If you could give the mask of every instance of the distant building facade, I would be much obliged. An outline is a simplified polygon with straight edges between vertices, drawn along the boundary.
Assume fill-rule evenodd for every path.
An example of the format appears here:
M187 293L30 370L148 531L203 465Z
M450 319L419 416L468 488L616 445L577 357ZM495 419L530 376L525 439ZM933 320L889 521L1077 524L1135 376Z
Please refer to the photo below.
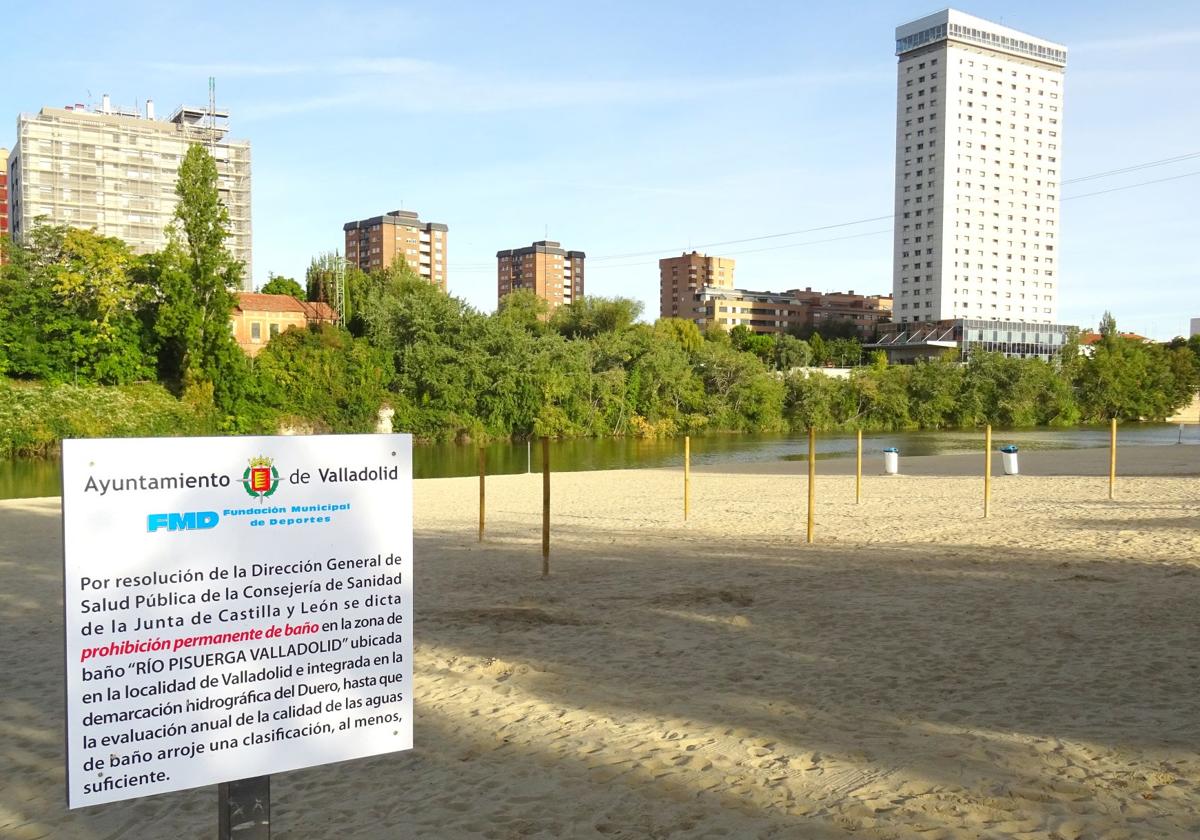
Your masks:
M877 295L857 295L854 291L823 293L808 288L774 292L715 287L705 287L693 296L689 315L679 315L693 321L703 330L713 326L728 330L736 326L744 326L756 333L789 333L796 334L820 330L835 324L851 324L860 338L869 339L874 336L877 326L890 320L892 316L891 297Z
M7 167L8 149L0 146L0 238L10 233L8 208L9 204ZM7 262L8 258L6 246L0 245L0 264Z
M447 270L448 262L448 226L442 223L422 222L415 211L395 210L380 216L346 223L343 227L346 259L365 272L387 269L398 259L403 259L410 269L444 291L448 290Z
M898 59L893 290L898 322L939 322L956 319L1055 324L1058 312L1060 235L1059 210L1062 164L1063 81L1067 55L1066 47L951 9L899 26L894 34Z
M7 165L9 154L7 148L0 147L0 235L10 233L8 207L9 203Z
M17 140L7 162L9 222L14 239L21 240L41 218L48 223L95 229L100 235L122 239L139 255L160 250L166 243L165 229L172 222L178 199L175 190L179 166L191 143L206 144L217 163L220 197L230 217L227 246L234 257L244 264L244 288L252 287L251 164L249 141L228 139L228 112L180 106L167 120L156 119L152 100L147 102L145 111L114 108L106 94L98 108L90 109L81 104L59 108L44 107L37 115L22 114L17 121Z
M550 309L582 299L584 295L584 267L586 254L582 251L564 250L558 241L542 240L522 248L497 251L497 296L500 301L507 295L518 290L530 290L548 303Z
M660 317L669 317L693 319L696 295L706 287L721 289L734 289L735 260L724 257L713 257L693 251L677 257L664 258L659 260L660 278Z
M1190 328L1189 337L1200 335L1200 318L1192 318L1190 321Z
M289 295L267 294L252 292L239 292L231 318L231 330L240 347L250 356L256 356L272 337L293 327L302 329L313 323L336 323L336 313L327 303L299 301Z

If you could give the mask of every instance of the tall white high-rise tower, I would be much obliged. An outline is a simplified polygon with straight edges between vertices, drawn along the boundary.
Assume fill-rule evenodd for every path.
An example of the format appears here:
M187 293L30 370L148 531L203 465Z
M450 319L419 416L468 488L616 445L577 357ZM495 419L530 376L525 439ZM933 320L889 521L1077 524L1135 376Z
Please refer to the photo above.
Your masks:
M898 68L894 257L893 270L894 320L905 323L961 319L1054 325L1058 316L1059 199L1062 165L1063 80L1067 54L1065 47L950 9L896 28Z

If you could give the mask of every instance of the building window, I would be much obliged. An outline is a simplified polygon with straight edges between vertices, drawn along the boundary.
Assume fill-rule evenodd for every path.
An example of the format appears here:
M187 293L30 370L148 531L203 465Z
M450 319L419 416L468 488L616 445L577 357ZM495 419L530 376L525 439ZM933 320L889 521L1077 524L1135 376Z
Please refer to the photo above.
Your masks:
M255 342L261 341L261 322L251 322L251 340Z

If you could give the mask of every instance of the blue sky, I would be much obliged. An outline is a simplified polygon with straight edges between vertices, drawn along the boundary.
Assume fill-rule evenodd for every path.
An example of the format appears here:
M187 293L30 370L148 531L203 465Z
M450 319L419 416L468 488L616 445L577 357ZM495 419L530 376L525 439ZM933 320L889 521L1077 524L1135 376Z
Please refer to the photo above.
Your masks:
M218 104L230 110L234 136L252 140L255 283L272 271L300 278L312 254L340 247L343 222L403 207L450 226L449 290L483 310L495 308L495 251L548 237L588 253L587 293L641 298L651 319L657 315L657 258L692 247L737 258L737 285L747 288L891 291L890 220L740 244L717 243L891 215L895 94L894 26L941 8L927 3L592 3L281 3L204 1L10 4L4 11L5 47L0 53L0 115L9 114L0 145L12 145L16 114L110 94L117 105L154 99L160 115L180 104L207 102L207 77L216 76ZM1069 46L1062 173L1066 180L1200 151L1200 7L1194 2L1000 3L987 0L958 8ZM1164 339L1187 331L1187 318L1200 315L1199 175L1063 202L1060 320L1087 326L1110 308L1122 327ZM1200 158L1064 187L1063 198L1200 171Z

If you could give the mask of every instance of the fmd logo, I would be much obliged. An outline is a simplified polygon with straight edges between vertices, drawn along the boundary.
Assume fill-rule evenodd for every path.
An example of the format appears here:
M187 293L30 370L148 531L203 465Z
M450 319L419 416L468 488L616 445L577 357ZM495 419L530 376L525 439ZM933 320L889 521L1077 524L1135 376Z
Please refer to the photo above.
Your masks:
M150 513L147 518L147 528L149 532L155 532L163 528L169 532L195 530L206 530L215 527L219 520L219 515L214 511L195 511L179 513Z

